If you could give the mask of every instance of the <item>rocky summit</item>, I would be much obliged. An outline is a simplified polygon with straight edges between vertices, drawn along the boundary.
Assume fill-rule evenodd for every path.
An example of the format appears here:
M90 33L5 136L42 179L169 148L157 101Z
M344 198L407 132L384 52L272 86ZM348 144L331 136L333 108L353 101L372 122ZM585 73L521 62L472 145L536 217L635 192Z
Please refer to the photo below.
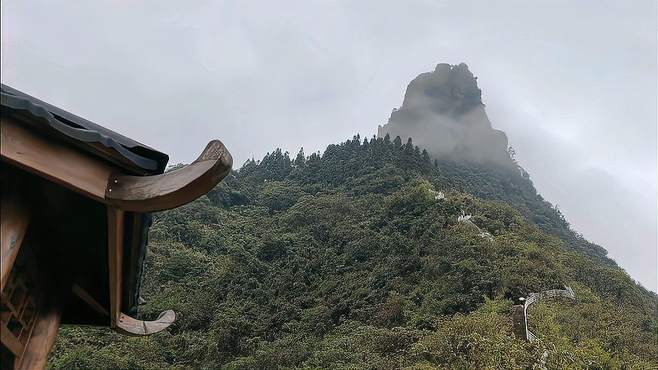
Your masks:
M450 157L454 159L465 160L481 163L493 163L509 167L512 163L508 153L508 141L504 132L493 129L481 99L481 91L477 84L477 79L471 72L466 64L452 65L443 63L437 65L434 71L420 74L408 85L402 106L393 110L387 124L379 126L378 134L381 138L388 134L392 137L400 136L403 141L412 138L414 144L426 149L435 157Z

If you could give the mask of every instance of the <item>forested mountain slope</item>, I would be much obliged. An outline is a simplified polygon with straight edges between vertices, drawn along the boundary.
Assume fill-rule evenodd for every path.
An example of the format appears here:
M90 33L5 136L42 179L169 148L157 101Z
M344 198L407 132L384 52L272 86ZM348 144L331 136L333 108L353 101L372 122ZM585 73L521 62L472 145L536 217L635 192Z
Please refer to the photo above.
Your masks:
M142 294L147 303L141 307L141 316L153 319L161 310L174 308L179 318L167 332L143 338L130 338L94 328L63 328L50 362L52 368L218 368L243 369L268 368L530 368L538 366L545 351L547 368L650 368L658 366L658 297L637 284L605 254L605 249L590 243L571 230L561 214L537 194L526 173L521 170L463 162L435 161L410 142L386 138L354 139L328 147L323 154L289 156L278 149L259 161L249 161L212 192L185 207L154 216ZM514 338L509 314L514 300L531 292L567 286L574 288L578 301L545 301L530 308L530 327L540 340L530 343ZM476 228L457 219L462 213L472 215L470 221L493 236L484 238Z

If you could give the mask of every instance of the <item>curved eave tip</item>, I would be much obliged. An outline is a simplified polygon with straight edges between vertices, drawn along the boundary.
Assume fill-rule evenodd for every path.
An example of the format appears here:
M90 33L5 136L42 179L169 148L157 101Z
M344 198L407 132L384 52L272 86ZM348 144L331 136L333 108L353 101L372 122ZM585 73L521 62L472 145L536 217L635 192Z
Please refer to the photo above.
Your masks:
M138 320L122 313L120 315L116 325L116 329L123 334L134 336L144 336L154 334L162 331L170 326L176 320L176 313L172 310L166 310L161 313L156 320L150 321Z

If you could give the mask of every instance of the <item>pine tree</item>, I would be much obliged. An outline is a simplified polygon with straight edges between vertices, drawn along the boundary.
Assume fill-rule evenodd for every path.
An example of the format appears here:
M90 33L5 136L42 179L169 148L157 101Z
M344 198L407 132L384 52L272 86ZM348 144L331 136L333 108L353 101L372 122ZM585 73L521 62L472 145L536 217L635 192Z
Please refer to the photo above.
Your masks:
M404 147L404 151L407 155L412 156L414 153L414 147L413 142L411 137L409 137L407 142Z
M431 160L429 154L426 149L423 149L422 154L423 162L430 164L431 164Z
M304 167L306 162L306 158L304 152L303 147L301 147L293 163L294 167L298 168L302 168Z

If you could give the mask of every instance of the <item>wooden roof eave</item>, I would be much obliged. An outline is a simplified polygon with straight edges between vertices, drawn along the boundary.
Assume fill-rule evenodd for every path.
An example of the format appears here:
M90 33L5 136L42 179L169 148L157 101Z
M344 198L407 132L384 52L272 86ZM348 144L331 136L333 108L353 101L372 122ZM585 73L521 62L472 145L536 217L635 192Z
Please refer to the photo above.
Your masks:
M203 152L194 162L179 169L159 175L147 176L133 176L124 174L119 168L60 143L48 140L32 132L10 118L1 117L1 146L0 150L2 159L109 206L132 212L154 212L179 207L205 194L215 186L230 172L232 165L232 157L224 145L218 139L209 142Z
M232 165L232 157L223 144L218 140L210 141L199 157L192 163L183 167L160 175L146 176L136 176L111 174L105 195L106 202L125 211L142 212L150 212L174 208L190 202L205 194L213 188L230 172Z
M133 176L125 174L117 167L59 142L47 139L30 131L12 118L3 116L1 120L1 139L0 152L2 160L22 168L106 205L108 209L108 254L110 293L110 315L111 327L118 331L133 335L148 335L164 329L174 321L176 315L170 310L164 311L157 320L152 322L137 320L121 313L123 263L123 224L125 211L145 213L175 208L190 202L211 190L231 171L232 157L224 145L218 140L210 141L198 159L192 163L179 169L159 175L147 176Z

